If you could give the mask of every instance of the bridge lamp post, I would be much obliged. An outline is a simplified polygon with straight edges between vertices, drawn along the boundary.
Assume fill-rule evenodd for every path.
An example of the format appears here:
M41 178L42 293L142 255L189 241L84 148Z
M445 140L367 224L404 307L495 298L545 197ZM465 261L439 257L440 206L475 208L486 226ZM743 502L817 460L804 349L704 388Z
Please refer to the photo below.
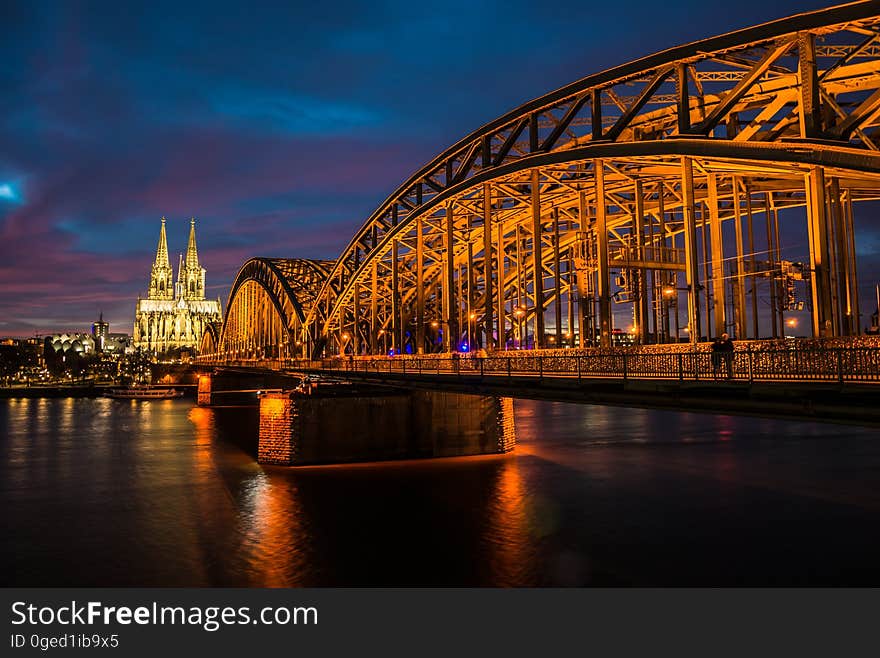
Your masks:
M680 339L680 334L679 317L677 299L677 289L673 287L667 287L663 289L663 296L666 301L666 308L662 310L668 319L668 308L674 308L676 344ZM665 321L666 326L668 332L668 321Z
M472 336L474 322L476 319L476 313L471 312L468 317L467 340L468 350L469 352L473 350L473 334Z
M669 299L670 306L675 309L675 318L676 342L679 342L680 334L677 291L690 292L690 286L680 287L676 287L668 286L662 290L664 297ZM689 332L689 328L692 318L688 318L688 325L680 331ZM699 292L705 289L702 284L697 284L695 289ZM695 340L698 341L700 337L696 335Z
M387 333L384 329L380 329L377 334L382 340L383 350L383 354L387 355L388 351L387 342Z
M344 356L346 348L348 340L349 340L350 336L347 332L344 332L341 336L342 339L341 352Z

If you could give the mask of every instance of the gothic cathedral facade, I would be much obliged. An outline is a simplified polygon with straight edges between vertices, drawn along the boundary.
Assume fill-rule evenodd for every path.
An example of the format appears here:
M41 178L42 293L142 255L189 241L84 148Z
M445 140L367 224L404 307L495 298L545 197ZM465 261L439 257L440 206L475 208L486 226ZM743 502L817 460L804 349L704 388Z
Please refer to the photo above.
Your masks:
M133 338L134 347L158 354L181 348L197 348L208 324L222 321L222 307L220 299L212 300L205 299L205 269L200 266L196 247L195 220L191 221L186 257L180 257L176 284L169 260L165 225L166 220L163 216L155 261L152 268L147 298L138 298Z

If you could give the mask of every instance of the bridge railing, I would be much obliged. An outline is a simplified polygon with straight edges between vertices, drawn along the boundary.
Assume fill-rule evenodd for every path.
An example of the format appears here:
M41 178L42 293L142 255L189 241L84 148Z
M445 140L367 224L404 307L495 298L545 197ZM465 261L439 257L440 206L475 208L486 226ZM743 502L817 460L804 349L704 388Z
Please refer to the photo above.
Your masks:
M289 363L288 368L308 368L343 372L453 375L457 376L560 377L583 379L613 378L694 381L753 381L880 382L880 347L849 347L847 348L738 350L728 356L704 351L657 353L625 352L560 355L544 355L526 352L510 352L479 357L474 355L447 356L339 357L310 362Z

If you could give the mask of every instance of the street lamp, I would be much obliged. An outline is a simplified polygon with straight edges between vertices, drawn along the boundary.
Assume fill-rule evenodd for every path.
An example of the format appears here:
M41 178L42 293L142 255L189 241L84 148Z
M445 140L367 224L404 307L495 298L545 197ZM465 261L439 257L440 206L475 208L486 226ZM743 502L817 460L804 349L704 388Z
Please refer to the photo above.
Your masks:
M680 331L678 306L677 291L679 289L672 287L665 287L663 290L663 295L667 300L667 306L668 304L666 315L667 320L665 322L667 332L668 334L668 307L674 308L676 340L677 344L680 340ZM685 327L683 331L687 332L689 328Z

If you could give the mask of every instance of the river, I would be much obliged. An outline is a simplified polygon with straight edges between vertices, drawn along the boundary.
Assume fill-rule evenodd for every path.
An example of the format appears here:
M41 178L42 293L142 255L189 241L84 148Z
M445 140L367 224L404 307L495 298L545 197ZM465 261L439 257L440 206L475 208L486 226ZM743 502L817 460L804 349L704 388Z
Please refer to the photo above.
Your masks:
M516 400L517 450L510 455L297 468L263 467L255 462L255 409L194 407L190 400L130 401L103 399L0 399L0 503L3 525L0 586L329 586L830 585L880 585L880 431L870 428L794 421Z

